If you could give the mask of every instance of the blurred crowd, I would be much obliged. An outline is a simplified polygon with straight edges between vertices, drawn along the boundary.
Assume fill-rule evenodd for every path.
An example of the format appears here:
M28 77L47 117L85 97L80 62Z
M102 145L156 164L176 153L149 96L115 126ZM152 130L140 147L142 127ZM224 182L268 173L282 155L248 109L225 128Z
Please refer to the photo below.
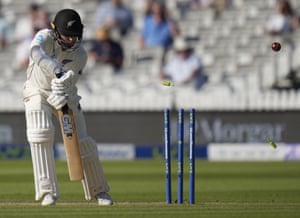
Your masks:
M159 75L161 80L170 80L177 84L184 85L193 83L198 90L207 82L209 75L205 75L205 70L200 56L194 52L193 46L182 35L177 21L172 15L172 11L168 10L166 0L140 0L131 2L142 8L143 18L139 29L135 30L137 21L131 7L121 0L103 0L98 2L98 5L93 15L93 22L86 27L92 30L91 38L86 39L89 43L88 49L89 60L99 65L110 65L115 73L122 73L126 52L121 40L129 36L132 31L138 31L139 39L135 42L138 49L142 50L149 48L160 48L164 51L162 57ZM16 43L16 55L15 68L21 69L25 69L28 63L28 49L26 49L35 33L43 28L49 28L51 20L49 12L42 6L36 3L31 3L27 9L27 16L20 19L13 24L4 16L0 7L0 30L1 50L5 50L10 43ZM274 14L266 20L266 34L278 37L283 37L299 28L299 14L293 8L288 0L278 0L276 8L274 8ZM200 10L204 8L211 8L214 12L215 19L222 19L222 12L227 9L234 7L234 0L177 0L176 5L182 19L187 14L189 10ZM170 51L174 54L166 56L165 54Z
M49 12L37 3L31 3L26 9L26 16L20 18L13 23L7 18L3 14L2 6L0 3L0 14L1 12L0 21L0 31L1 49L5 50L9 44L14 44L16 47L15 55L15 59L13 65L14 69L26 69L28 64L29 46L34 35L40 30L46 28L50 28L50 16Z
M280 78L273 84L273 88L278 90L295 89L300 89L300 71L299 66L293 66L293 59L298 57L297 52L300 48L300 45L295 44L291 37L291 33L295 32L299 28L300 22L299 12L295 11L291 4L288 0L278 0L273 14L267 19L266 25L267 33L273 37L275 41L279 41L279 42L288 44L291 50L289 67L290 69L288 73L284 78Z

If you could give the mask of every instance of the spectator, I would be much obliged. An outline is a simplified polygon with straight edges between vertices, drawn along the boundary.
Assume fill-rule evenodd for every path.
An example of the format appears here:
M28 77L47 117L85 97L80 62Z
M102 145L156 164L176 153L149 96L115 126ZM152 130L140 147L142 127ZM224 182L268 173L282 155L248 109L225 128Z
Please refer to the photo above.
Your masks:
M96 11L94 23L94 28L97 29L102 26L109 26L112 30L116 29L119 33L121 37L122 36L126 35L129 30L133 27L133 23L134 21L132 13L122 2L122 0L110 0L104 2L100 4Z
M176 26L174 21L168 16L166 8L164 3L157 1L153 1L150 14L146 15L144 21L143 26L141 31L140 48L151 47L161 47L165 49L169 48L173 42L173 38L178 34L178 30Z
M153 0L144 0L143 9L144 15L146 16L150 14L151 14L151 9Z
M299 24L299 18L296 17L289 1L287 0L278 0L275 14L271 15L268 19L266 25L267 30L270 35L282 35L293 32L298 26Z
M161 73L161 79L163 80L167 79L171 81L177 85L195 84L196 89L200 89L207 81L207 76L203 72L203 68L200 57L197 56L193 51L192 47L188 43L188 42L181 37L177 37L174 44L175 54L168 60Z
M17 41L21 41L26 38L28 37L32 37L33 33L38 29L47 28L49 27L49 20L47 16L45 16L46 11L43 10L40 5L36 4L37 3L33 3L28 6L27 15L16 22L15 32L15 36Z
M4 15L3 16L2 9L2 5L0 1L0 50L5 49L8 44L12 41L13 35L13 27L12 25Z
M17 21L15 29L15 37L17 45L16 50L16 65L17 69L26 69L28 64L29 58L29 47L32 40L36 32L37 32L41 29L46 28L48 28L50 23L48 14L45 10L41 8L41 6L35 3L33 3L28 6L27 16L24 17Z
M108 64L112 66L115 73L117 73L121 71L123 63L124 56L123 53L123 49L120 43L112 39L110 35L110 28L106 26L104 26L97 29L96 34L96 40L93 41L91 47L88 52L89 56L89 58L98 63L104 64Z
M299 68L298 62L299 52L300 47L295 42L293 37L293 33L299 26L299 17L296 15L292 6L288 0L278 0L276 6L276 12L269 17L266 23L266 28L267 32L271 37L273 41L277 41L281 42L282 46L289 47L289 54L288 61L289 59L288 67L288 71L287 75L281 78L277 78L272 87L274 89L280 90L285 89L299 89L300 87L299 72L298 68Z

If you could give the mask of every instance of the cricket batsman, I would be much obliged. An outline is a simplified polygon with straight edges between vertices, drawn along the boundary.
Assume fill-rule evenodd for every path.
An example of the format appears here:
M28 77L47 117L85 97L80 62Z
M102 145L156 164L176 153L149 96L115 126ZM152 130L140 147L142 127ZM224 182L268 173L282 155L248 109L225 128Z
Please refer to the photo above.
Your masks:
M25 83L23 92L26 118L26 129L27 139L30 145L34 175L35 191L35 200L41 200L41 205L55 205L56 201L59 197L59 190L57 180L53 148L54 138L54 126L52 121L53 115L57 118L57 111L67 104L73 111L78 136L80 155L82 163L84 177L82 181L83 188L86 200L96 199L99 205L112 205L113 202L109 194L109 187L99 160L96 144L92 138L88 136L84 117L79 102L81 97L77 95L76 83L81 75L87 60L87 55L81 43L83 32L83 26L80 16L75 10L69 9L63 9L56 14L52 23L51 22L52 29L45 29L41 30L37 33L32 41L30 48L30 60L27 71L27 78Z

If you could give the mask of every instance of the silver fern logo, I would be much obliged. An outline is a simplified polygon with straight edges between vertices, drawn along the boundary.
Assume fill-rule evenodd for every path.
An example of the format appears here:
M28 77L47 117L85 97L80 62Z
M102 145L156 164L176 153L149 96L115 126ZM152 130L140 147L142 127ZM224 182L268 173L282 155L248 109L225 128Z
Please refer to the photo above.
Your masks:
M67 23L67 27L70 28L76 21L77 20L72 20L68 22Z

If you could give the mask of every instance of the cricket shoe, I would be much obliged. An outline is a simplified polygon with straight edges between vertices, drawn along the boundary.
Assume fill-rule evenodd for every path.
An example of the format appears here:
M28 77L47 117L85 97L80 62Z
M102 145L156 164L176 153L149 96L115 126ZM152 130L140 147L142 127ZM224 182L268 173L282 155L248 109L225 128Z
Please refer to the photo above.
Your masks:
M51 194L49 193L45 195L41 203L42 207L43 206L55 205L56 203L56 198Z
M97 202L98 200L98 205L102 206L106 206L114 204L113 203L113 201L111 197L108 193L104 192L100 193L96 196Z

